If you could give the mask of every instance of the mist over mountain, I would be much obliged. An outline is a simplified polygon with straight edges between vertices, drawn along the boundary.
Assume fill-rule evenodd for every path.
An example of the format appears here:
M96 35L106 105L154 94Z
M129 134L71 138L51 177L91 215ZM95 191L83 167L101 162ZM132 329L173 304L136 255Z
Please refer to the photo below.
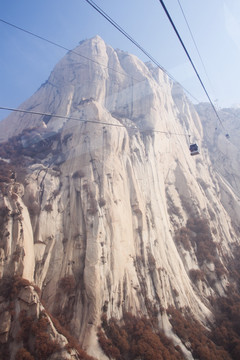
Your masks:
M56 65L48 79L35 94L21 105L20 109L64 116L13 113L0 123L0 291L0 341L1 359L116 359L238 359L240 354L239 309L239 267L238 262L240 222L240 175L238 109L222 109L219 114L224 123L219 124L209 104L192 105L179 85L172 82L161 70L143 62L133 55L111 48L98 36L82 42ZM192 157L189 151L190 142L198 143L200 154Z

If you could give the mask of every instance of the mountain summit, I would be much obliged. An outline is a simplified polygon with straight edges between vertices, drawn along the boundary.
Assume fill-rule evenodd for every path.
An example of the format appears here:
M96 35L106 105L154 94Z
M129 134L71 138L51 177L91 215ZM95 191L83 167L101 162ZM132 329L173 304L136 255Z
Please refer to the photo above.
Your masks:
M238 279L234 260L239 247L239 205L237 193L227 178L215 169L212 157L206 144L211 143L211 138L206 136L201 119L207 106L196 110L184 94L179 85L174 83L159 69L143 63L135 56L107 46L100 36L82 42L57 64L48 79L32 97L19 108L46 115L14 113L0 123L1 142L0 149L1 190L0 201L1 218L0 269L2 295L0 304L4 311L0 314L1 346L9 351L11 359L23 359L24 350L35 359L70 359L91 358L76 347L77 341L92 356L98 359L229 359L227 347L219 349L218 338L207 336L216 320L216 301L227 296L231 283L236 292ZM48 352L41 353L43 345L38 348L40 327L50 336ZM189 151L189 137L200 146L200 155L192 157ZM226 150L229 141L223 136L220 145ZM69 331L76 339L71 342L62 327ZM10 304L15 307L14 313L10 311ZM56 325L56 317L63 327ZM31 317L34 327L27 322ZM153 355L145 355L151 350Z

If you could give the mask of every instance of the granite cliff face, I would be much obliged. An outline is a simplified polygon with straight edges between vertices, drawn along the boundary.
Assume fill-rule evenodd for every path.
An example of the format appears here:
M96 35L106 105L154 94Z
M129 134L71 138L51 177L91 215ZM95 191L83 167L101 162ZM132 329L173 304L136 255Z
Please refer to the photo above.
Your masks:
M198 113L177 84L173 84L160 70L143 63L134 56L107 46L101 38L96 37L80 44L73 52L69 52L56 66L46 83L20 107L32 111L63 115L65 118L14 113L0 123L2 167L11 174L9 158L15 158L15 173L2 183L0 202L1 210L1 277L17 275L38 286L42 292L41 298L51 313L62 320L89 353L99 359L109 359L101 350L96 336L102 313L120 320L127 311L137 316L154 316L159 326L182 350L185 358L194 359L191 349L179 339L172 329L166 309L170 307L185 309L206 327L214 320L210 298L224 296L231 278L226 264L234 257L233 250L239 243L239 206L237 189L224 172L216 171L211 153L224 149L227 162L230 157L226 149L234 145L223 136L210 149L215 133L207 119L201 121ZM194 157L189 156L189 136L200 145L201 155ZM3 142L12 137L10 149ZM236 167L227 163L223 171L228 172L228 166ZM7 332L13 337L9 323ZM200 118L207 116L205 109Z

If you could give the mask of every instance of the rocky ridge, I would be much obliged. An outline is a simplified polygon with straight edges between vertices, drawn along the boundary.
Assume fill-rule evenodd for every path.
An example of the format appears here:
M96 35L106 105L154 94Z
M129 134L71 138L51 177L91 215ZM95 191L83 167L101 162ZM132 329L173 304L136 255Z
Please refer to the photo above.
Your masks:
M231 276L227 267L229 261L234 258L234 249L239 246L239 205L236 187L223 172L216 172L209 145L216 132L205 133L206 123L186 97L177 84L172 83L162 71L143 63L134 56L111 48L99 36L80 44L74 51L94 60L90 61L70 52L58 63L47 81L21 108L66 116L61 120L53 116L20 115L15 113L0 123L1 139L1 164L4 169L9 166L16 174L2 182L0 203L1 209L1 277L18 275L39 287L48 310L68 327L89 354L99 359L108 359L99 346L97 334L102 314L121 320L128 311L137 316L156 317L159 326L181 349L185 358L194 359L191 349L174 334L167 309L172 306L178 309L184 309L207 328L213 320L211 298L226 295ZM201 156L190 157L188 133L200 145ZM231 143L220 135L216 146L226 152ZM8 315L2 312L6 325L2 336L10 331ZM24 172L18 165L24 162ZM3 142L11 138L9 143Z

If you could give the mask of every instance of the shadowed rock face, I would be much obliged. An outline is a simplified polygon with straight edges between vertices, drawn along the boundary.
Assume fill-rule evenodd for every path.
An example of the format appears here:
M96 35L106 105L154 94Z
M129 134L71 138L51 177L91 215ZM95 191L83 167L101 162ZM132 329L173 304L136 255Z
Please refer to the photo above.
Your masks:
M234 188L214 170L203 136L202 124L196 111L177 85L172 83L161 70L151 68L132 55L113 49L97 36L80 44L74 51L85 57L70 52L58 63L47 81L21 108L67 116L75 119L60 119L55 117L13 114L0 123L0 129L2 140L19 134L21 142L21 151L30 147L33 155L27 166L24 188L12 179L5 195L0 197L1 207L7 207L10 211L4 218L3 245L1 249L1 275L17 273L27 279L36 283L42 290L44 300L53 314L62 315L72 331L89 350L92 355L100 355L95 334L102 312L120 319L126 310L138 315L156 315L165 332L171 335L171 328L164 310L170 305L180 308L187 306L197 319L204 323L211 319L209 296L224 294L228 281L228 273L225 267L225 260L232 257L231 247L239 240L236 231L240 212ZM189 155L188 133L200 147L200 155L194 158ZM36 128L34 137L30 131L28 138L20 135L23 129ZM229 206L234 214L234 225L228 213ZM17 208L18 216L10 216ZM222 147L226 146L226 139L222 139ZM221 268L222 274L216 272L217 267ZM42 144L48 145L47 153ZM7 328L7 314L4 319Z

